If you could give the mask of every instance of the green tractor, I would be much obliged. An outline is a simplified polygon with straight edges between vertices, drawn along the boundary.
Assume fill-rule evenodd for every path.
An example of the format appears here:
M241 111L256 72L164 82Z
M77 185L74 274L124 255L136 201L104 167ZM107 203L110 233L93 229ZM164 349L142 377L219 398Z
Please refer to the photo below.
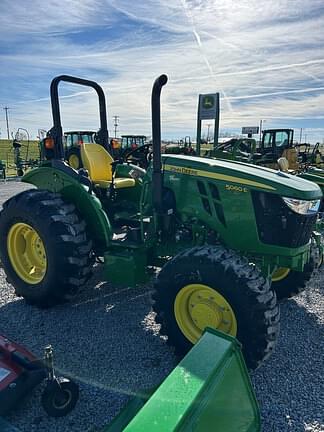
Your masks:
M218 143L217 148L205 151L204 157L217 157L225 159L234 160L250 163L251 162L256 151L256 143L255 139L251 138L232 138L222 143Z
M297 149L293 139L294 135L294 129L268 129L263 131L259 148L256 142L253 138L234 138L221 144L218 144L216 148L207 152L204 156L207 157L227 159L237 161L251 163L264 167L283 171L282 176L285 176L284 172L298 176L314 182L319 185L324 194L324 171L311 165L311 157L306 159ZM310 279L313 269L320 266L323 262L323 243L322 236L318 233L323 231L323 221L319 220L316 227L317 232L313 234L312 240L317 246L313 248L313 254L312 265L306 267L304 273L296 272L286 267L280 267L272 274L272 285L277 294L278 299L284 298L288 295L300 292L305 288L306 281ZM324 212L324 200L322 199L319 210L320 212Z
M168 78L162 74L154 83L152 93L152 116L153 158L146 171L133 164L113 160L107 150L109 145L105 99L102 88L93 81L62 75L53 79L51 86L53 125L44 143L46 160L38 167L26 174L22 180L37 187L20 193L4 203L0 216L0 256L4 269L18 296L24 297L27 302L42 307L48 307L64 301L90 278L95 257L99 257L104 266L104 277L113 284L130 285L146 282L152 267L162 268L154 281L153 304L157 322L161 324L161 334L168 335L168 343L174 346L177 352L184 354L197 342L206 327L210 327L237 338L242 343L244 356L249 368L257 368L273 351L279 331L279 308L274 291L269 282L278 269L284 268L301 276L295 286L279 292L281 296L289 295L305 283L304 278L312 266L310 241L322 193L317 185L303 179L248 164L181 155L161 155L160 93ZM64 162L63 136L57 85L62 81L88 86L96 90L99 100L100 126L95 143L84 143L80 146L83 169L75 170Z
M179 140L178 143L173 143L167 144L162 147L162 152L166 154L179 154L195 156L196 154L191 141L191 137L189 136L185 136L184 139Z
M319 148L319 143L312 147L306 143L295 144L294 139L294 129L267 129L262 132L262 139L259 148L256 149L256 161L260 158L263 164L272 168L278 169L278 159L284 157L288 162L289 169L297 171L304 171L310 169L311 167L320 168L322 167L322 157Z
M94 143L95 131L70 131L68 132L64 132L63 146L64 150L64 158L69 165L73 168L77 170L82 168L82 164L80 152L80 145L84 143Z

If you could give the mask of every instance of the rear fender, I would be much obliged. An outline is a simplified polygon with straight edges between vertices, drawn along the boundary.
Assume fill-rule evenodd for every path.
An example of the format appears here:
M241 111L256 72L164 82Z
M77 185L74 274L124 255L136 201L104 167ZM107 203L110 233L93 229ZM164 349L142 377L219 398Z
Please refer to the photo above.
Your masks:
M81 216L85 221L96 251L103 251L107 249L112 238L112 228L109 220L106 214L103 210L99 200L90 190L89 186L80 182L77 172L73 170L73 176L69 174L68 170L63 170L49 166L44 166L30 171L22 177L23 182L35 185L39 189L49 190L49 191L60 194L66 202L73 203Z

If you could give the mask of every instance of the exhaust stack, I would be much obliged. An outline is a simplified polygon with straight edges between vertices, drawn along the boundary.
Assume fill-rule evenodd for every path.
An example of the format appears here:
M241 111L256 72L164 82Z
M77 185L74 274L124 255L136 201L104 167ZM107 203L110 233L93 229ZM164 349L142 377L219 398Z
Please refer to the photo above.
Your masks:
M162 174L161 151L161 126L160 103L160 98L162 87L167 83L168 79L167 75L163 74L156 79L153 85L151 99L152 125L153 158L152 192L153 205L158 214L162 214Z

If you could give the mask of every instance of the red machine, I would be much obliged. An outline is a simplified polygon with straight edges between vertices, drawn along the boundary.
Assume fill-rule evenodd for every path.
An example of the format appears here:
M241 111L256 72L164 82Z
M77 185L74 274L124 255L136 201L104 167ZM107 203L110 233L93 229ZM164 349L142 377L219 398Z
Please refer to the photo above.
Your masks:
M45 380L47 381L46 386L41 398L42 406L48 415L54 417L60 417L69 413L75 406L79 396L79 388L76 383L67 378L55 376L53 365L53 351L51 346L45 347L45 352L44 359L40 360L36 358L33 354L23 347L9 340L4 336L0 335L0 415L4 415L9 411L17 406L22 398L28 394L33 388Z

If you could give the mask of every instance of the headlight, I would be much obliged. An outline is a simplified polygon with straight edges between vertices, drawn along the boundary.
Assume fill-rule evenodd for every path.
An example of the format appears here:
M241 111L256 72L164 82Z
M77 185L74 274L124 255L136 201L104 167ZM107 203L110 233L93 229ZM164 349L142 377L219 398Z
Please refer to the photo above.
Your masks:
M284 202L295 212L299 214L313 214L318 212L320 205L321 200L301 200L292 198L284 197L283 198Z

